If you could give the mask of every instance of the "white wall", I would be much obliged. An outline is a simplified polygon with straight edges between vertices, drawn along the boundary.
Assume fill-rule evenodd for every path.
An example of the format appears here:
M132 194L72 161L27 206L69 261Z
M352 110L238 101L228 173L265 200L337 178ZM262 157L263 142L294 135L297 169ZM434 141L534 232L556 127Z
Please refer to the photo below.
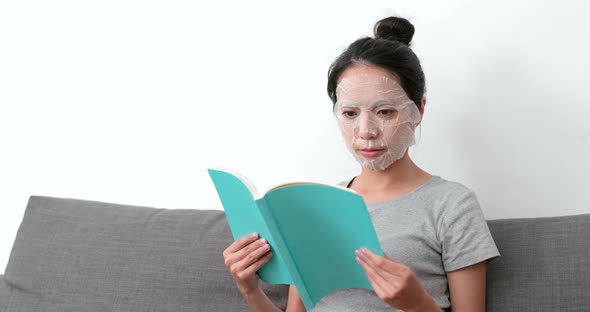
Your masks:
M474 3L465 1L378 1L346 4L341 1L287 2L231 1L5 1L0 4L0 270L4 269L30 194L75 198L166 208L222 209L205 168L217 165L240 170L262 189L277 183L297 179L337 182L355 175L359 169L342 142L331 114L331 104L325 92L327 67L352 40L369 34L375 21L391 13L410 18L417 29L413 44L427 75L428 103L418 145L410 151L416 162L430 172L460 182L476 190L487 218L555 216L590 212L590 122L590 96L587 75L590 65L588 5L581 1L536 1Z

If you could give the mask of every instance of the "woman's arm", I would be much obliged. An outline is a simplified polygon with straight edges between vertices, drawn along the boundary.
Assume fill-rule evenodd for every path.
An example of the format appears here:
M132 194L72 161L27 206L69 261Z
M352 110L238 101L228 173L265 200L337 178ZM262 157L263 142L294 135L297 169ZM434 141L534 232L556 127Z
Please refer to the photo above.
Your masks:
M296 288L296 287L292 286L292 284L289 288L288 304L287 305L286 312L306 312L305 306L304 305L300 297Z
M247 294L243 294L246 300L249 304L253 312L254 311L271 311L275 312L280 311L263 292L259 287L251 293ZM297 289L293 286L289 286L288 302L287 307L285 312L306 312L305 307L299 295Z
M453 312L485 312L485 295L486 279L487 261L483 261L476 264L465 267L451 272L447 272L447 276L449 287L451 306Z
M253 312L261 311L278 312L282 312L282 310L278 309L260 288L257 288L247 293L241 293L246 300L250 307Z

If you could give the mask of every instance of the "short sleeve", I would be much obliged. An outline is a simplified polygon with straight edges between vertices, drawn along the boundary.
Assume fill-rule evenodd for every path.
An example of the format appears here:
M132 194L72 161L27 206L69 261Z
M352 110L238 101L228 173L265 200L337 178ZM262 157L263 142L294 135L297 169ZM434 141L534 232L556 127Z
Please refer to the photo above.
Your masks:
M457 194L447 199L445 210L441 219L439 230L439 237L442 247L442 259L445 271L450 272L486 260L492 260L500 255L489 229L484 215L482 211L478 200L474 192L466 188Z

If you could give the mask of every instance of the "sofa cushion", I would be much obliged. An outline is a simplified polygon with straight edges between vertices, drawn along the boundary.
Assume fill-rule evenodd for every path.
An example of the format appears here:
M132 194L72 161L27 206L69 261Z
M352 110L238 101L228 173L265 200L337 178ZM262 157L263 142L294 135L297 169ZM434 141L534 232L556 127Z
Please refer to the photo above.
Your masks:
M488 221L489 227L501 254L499 258L489 263L487 282L487 312L504 311L588 311L590 306L590 214L570 216L541 218L492 220Z
M13 246L5 272L5 286L9 293L5 309L11 312L40 311L51 312L82 311L175 311L249 311L224 264L222 252L233 240L222 210L162 209L71 199L31 196ZM288 287L284 285L263 285L264 290L281 309L285 307Z

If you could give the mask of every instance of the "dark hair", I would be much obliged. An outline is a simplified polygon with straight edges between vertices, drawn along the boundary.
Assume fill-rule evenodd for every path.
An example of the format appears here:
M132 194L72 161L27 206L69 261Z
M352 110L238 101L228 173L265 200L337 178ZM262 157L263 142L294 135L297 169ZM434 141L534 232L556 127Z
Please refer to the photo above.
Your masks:
M409 46L414 34L414 27L407 19L396 17L387 17L377 22L374 27L374 38L368 37L361 38L353 42L331 65L328 72L328 81L327 88L328 94L334 104L337 102L336 91L338 78L346 68L356 63L361 63L373 65L386 69L394 75L399 77L402 87L410 99L420 108L425 89L425 77L418 58Z

